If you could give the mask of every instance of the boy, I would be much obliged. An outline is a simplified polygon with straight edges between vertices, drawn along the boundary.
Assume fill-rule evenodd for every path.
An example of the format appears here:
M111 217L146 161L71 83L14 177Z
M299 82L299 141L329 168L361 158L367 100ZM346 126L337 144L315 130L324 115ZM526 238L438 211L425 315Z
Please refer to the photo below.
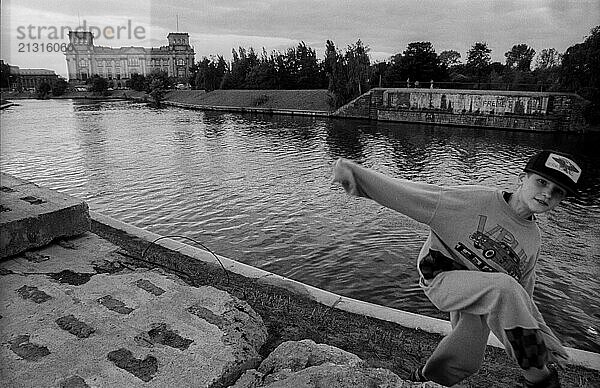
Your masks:
M571 155L545 149L532 157L519 177L520 184L514 193L478 186L444 187L389 177L344 159L339 159L334 166L334 182L340 182L349 194L371 199L429 226L430 233L418 256L417 265L420 277L420 285L433 304L442 311L449 312L453 329L440 343L423 367L414 372L411 378L416 381L433 381L443 385L450 386L477 372L481 365L490 329L502 341L509 356L516 360L523 371L526 387L560 387L557 373L551 362L562 364L569 359L567 353L551 330L545 323L532 298L535 280L535 268L540 248L540 234L534 215L552 210L568 195L575 195L582 171Z

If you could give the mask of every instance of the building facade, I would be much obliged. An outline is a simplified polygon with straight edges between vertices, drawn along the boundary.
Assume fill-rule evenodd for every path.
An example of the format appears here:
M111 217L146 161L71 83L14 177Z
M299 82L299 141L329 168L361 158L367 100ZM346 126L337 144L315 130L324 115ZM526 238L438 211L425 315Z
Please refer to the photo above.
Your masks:
M10 71L10 87L12 90L23 91L34 91L43 83L47 83L53 87L58 82L60 77L53 70L43 69L32 69L20 68L16 66L9 65Z
M156 70L165 71L169 76L179 78L185 83L191 74L190 67L194 64L195 56L194 49L190 46L188 33L168 33L168 45L155 48L134 47L134 46L114 48L94 45L92 32L84 31L69 31L69 46L65 53L69 79L70 83L82 83L94 75L98 75L107 79L112 87L125 87L125 82L134 74L147 75Z

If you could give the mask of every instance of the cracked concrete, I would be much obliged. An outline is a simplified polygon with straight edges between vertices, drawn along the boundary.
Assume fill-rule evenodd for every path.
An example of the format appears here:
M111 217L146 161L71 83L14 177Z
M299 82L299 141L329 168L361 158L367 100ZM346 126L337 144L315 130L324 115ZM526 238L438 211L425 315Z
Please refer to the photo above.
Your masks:
M5 386L31 386L66 387L91 386L164 387L178 386L217 387L231 385L247 369L257 367L261 360L257 352L265 342L267 333L261 318L246 303L210 286L192 287L176 277L158 270L138 269L120 262L119 248L91 233L87 233L62 244L55 243L24 256L16 256L0 264L0 344L0 379ZM31 260L30 257L44 257L46 260Z
M84 233L90 229L90 218L87 203L59 192L40 187L32 183L1 172L0 177L0 201L2 209L0 227L0 257L3 258L20 253L28 249L41 247L60 237L67 237Z

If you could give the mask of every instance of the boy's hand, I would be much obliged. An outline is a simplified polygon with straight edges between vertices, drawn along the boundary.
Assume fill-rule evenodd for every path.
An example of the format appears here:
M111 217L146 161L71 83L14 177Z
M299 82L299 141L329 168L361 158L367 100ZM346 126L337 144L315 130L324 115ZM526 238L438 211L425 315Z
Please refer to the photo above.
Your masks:
M343 158L339 158L335 163L333 169L333 182L339 182L343 187L348 194L356 196L359 196L356 183L353 172L351 168L351 162Z

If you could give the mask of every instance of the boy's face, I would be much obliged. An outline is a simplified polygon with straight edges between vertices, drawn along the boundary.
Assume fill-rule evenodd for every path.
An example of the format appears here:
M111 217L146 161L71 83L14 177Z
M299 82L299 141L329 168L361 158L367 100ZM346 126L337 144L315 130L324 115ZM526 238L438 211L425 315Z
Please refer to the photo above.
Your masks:
M566 197L567 193L562 187L543 177L534 173L523 173L522 177L521 199L532 213L541 213L549 211L553 209Z

